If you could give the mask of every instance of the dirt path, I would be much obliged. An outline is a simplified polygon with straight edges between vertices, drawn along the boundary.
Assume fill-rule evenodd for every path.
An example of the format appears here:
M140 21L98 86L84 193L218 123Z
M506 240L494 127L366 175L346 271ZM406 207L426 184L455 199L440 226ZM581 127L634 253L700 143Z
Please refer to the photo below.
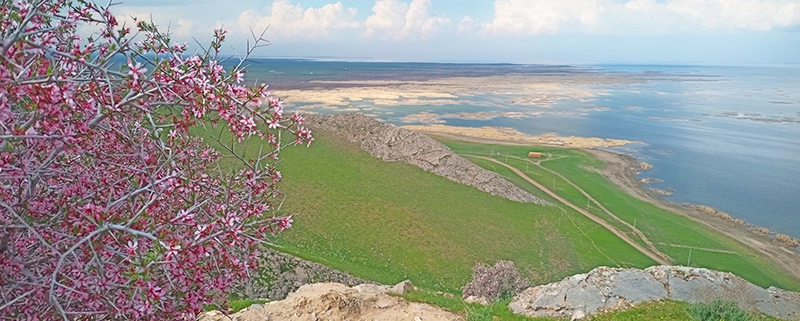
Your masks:
M492 158L480 156L466 155L465 156L477 158L491 161L506 167L553 198L577 211L608 230L627 243L659 264L664 265L669 265L670 263L660 256L650 250L642 246L637 243L627 235L606 221L587 211L571 203L554 192L532 179L523 172L518 169Z
M657 195L650 194L636 178L639 166L638 162L633 157L610 151L590 149L582 149L605 163L605 168L595 170L618 187L630 195L676 214L689 218L707 227L712 231L722 234L734 240L743 246L757 253L760 258L769 262L800 283L800 254L796 251L776 243L767 236L755 233L739 225L702 214L666 200ZM497 144L519 146L531 146L532 144L523 142L493 139L479 138L460 135L437 133L427 133L432 136L438 136L448 139L484 144Z
M691 219L702 224L712 230L727 236L757 253L761 258L770 262L796 280L800 281L800 256L797 252L775 243L767 236L754 233L739 225L699 213L651 194L641 186L636 177L638 162L631 157L608 151L586 149L584 150L601 160L606 164L605 168L596 171L630 195L664 209Z
M542 169L560 178L577 190L583 195L585 196L593 203L605 213L632 230L648 247L651 251L659 256L666 261L673 262L674 260L670 257L656 248L654 244L637 228L629 223L621 219L606 208L603 205L584 190L556 171L549 169L541 165L539 161L535 162L511 155L512 158L533 164Z

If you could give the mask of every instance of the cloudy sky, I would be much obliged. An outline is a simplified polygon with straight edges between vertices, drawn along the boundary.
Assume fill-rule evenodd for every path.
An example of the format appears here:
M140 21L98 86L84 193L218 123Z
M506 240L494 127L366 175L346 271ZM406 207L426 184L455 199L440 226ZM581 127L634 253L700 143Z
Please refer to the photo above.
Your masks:
M800 64L800 0L386 0L160 0L128 0L111 10L118 15L150 18L162 27L169 27L175 39L194 43L194 38L207 43L214 28L223 27L231 33L225 49L227 53L243 50L251 29L259 31L269 27L265 35L272 45L257 51L254 55L272 57L329 57L354 60L464 62L563 63L603 63Z

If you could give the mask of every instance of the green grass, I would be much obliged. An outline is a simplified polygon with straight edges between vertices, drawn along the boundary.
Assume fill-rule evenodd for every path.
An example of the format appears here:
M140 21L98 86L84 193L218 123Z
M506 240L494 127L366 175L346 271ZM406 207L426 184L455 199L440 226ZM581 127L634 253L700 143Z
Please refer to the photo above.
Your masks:
M707 320L698 320L692 317L691 309L695 309L701 304L689 304L689 303L666 300L658 302L649 302L641 304L630 310L608 313L595 316L588 318L587 321L638 321L643 320L662 321L709 321ZM750 321L778 321L779 319L761 314L747 314ZM732 321L728 319L717 319L716 321Z
M559 173L583 189L619 218L637 227L655 244L658 249L674 259L674 264L694 266L732 272L762 287L775 286L792 290L800 290L800 284L786 275L764 260L757 257L756 253L730 238L712 231L693 220L658 207L629 195L596 172L591 168L601 168L604 164L584 151L571 149L548 147L534 147L499 145L485 145L454 141L441 140L457 153L463 154L488 156L489 152L502 153L496 159L506 162L506 152L509 156L507 163L521 170L526 171L526 161L514 157L526 158L529 151L534 150L562 158L542 162L543 166ZM561 178L556 178L556 193L580 207L587 203L587 198L576 189L568 185ZM531 178L548 187L552 186L554 175L531 164L527 166ZM616 225L622 232L631 230L620 223L616 223L606 214L595 207L589 211ZM693 249L689 259L689 249L668 244L732 251L740 254L731 254ZM514 177L518 176L507 170L497 172L518 184L529 184ZM488 166L492 162L483 161L475 163L489 170L499 170L501 166Z
M246 299L234 299L229 301L228 304L229 308L234 312L237 312L254 304L263 304L267 302L266 300Z
M606 230L565 206L542 206L512 202L445 179L403 163L387 163L376 159L352 145L335 138L319 134L311 148L297 147L283 150L280 167L286 179L281 188L288 195L281 214L294 214L295 226L274 239L280 250L345 271L362 278L390 285L408 278L421 288L456 293L469 280L472 268L477 261L490 264L502 259L514 261L524 276L535 284L548 283L576 273L585 272L600 265L644 268L654 263ZM695 222L630 197L600 176L585 168L600 167L602 163L578 150L536 147L536 149L566 158L543 163L586 190L618 216L632 224L633 219L652 241L737 251L743 255L693 251L692 265L734 272L761 286L775 285L787 289L800 289L797 283L779 272L734 241L710 232ZM408 300L431 303L464 314L470 320L526 320L507 310L507 300L488 307L465 303L459 298L449 298L419 290L405 296ZM597 316L590 320L689 320L687 303L666 302L644 304L632 310ZM524 157L531 148L445 142L459 153L488 155L489 150ZM522 188L550 202L555 201L506 168L485 160L471 159L478 165L497 172ZM577 204L585 204L585 197L556 177L557 193ZM529 176L546 185L554 183L552 173L528 165ZM687 259L688 250L666 246L658 247L678 261ZM239 310L258 301L237 299L229 303L232 308ZM509 157L508 163L522 170L527 169L524 162ZM258 142L247 145L247 151L258 151ZM607 215L595 210L598 216Z
M472 267L479 262L490 264L502 259L514 261L524 276L534 283L552 282L573 274L585 272L599 265L644 267L654 264L651 260L601 227L579 214L557 207L513 202L426 172L414 166L398 162L389 163L378 160L353 145L322 134L310 148L290 148L283 151L280 167L285 177L282 188L287 197L282 209L285 214L294 214L295 226L275 239L280 250L348 272L356 276L390 285L409 278L417 285L428 289L459 293L461 287L469 281Z
M426 291L413 291L402 296L405 299L412 302L418 302L425 303L441 307L445 309L465 316L467 321L486 321L501 320L516 321L539 320L543 321L552 320L561 320L557 318L539 318L531 319L514 313L508 309L509 299L498 301L489 306L483 306L479 304L472 303L472 304L464 302L460 297L449 298L438 294Z

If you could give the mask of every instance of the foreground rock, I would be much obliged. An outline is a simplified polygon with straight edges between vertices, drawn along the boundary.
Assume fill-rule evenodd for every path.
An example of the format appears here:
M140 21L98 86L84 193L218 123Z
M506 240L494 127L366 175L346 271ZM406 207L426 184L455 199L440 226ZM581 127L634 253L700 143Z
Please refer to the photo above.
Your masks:
M283 300L275 301L265 304L256 304L240 312L227 316L218 311L206 312L199 317L197 321L265 321L269 320L338 321L371 321L376 320L397 321L401 320L428 321L447 321L464 320L461 316L427 304L409 302L401 298L388 295L392 289L387 286L363 284L351 288L337 283L317 283L303 286Z
M554 283L530 288L517 295L509 305L510 309L516 313L528 316L548 316L577 318L581 316L629 308L641 302L665 299L694 303L711 301L717 299L736 301L742 308L763 313L783 319L800 319L800 293L791 292L772 287L763 289L731 273L708 270L709 269L672 266L655 266L643 270L600 267L593 270L588 273L575 275Z
M421 133L383 123L372 118L361 114L346 113L326 116L307 115L307 125L312 129L334 134L358 145L375 157L385 161L402 161L447 178L453 181L475 187L482 191L509 199L513 201L543 204L547 203L514 185L495 173L484 169L459 156L443 144Z

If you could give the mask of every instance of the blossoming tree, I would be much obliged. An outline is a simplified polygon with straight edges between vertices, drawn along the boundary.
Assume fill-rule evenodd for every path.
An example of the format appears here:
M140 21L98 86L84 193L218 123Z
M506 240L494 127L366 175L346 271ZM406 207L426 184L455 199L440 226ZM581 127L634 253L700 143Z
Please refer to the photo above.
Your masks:
M137 21L135 26L122 25L107 7L80 0L0 0L0 319L28 320L119 319L153 320L191 319L207 304L223 300L237 283L254 271L258 247L268 236L291 226L291 218L275 216L281 175L275 166L281 149L289 145L311 143L312 137L298 114L286 115L279 100L272 98L265 85L243 86L242 58L229 71L224 69L218 56L226 32L217 30L209 47L187 55L185 45L171 43L169 34L160 32L151 22ZM199 131L218 148L212 149L195 135L189 135L190 129ZM244 57L261 45L261 39L255 36ZM254 148L246 143L258 139L265 141Z

